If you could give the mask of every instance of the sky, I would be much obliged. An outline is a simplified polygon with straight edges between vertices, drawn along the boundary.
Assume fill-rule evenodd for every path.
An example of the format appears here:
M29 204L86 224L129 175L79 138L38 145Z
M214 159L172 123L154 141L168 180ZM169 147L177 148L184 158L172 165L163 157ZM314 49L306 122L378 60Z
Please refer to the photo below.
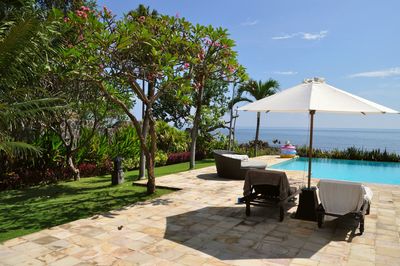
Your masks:
M176 0L160 1L102 0L97 2L100 7L106 6L119 16L142 4L146 5L162 14L184 17L193 23L226 28L235 42L239 61L247 70L250 77L257 80L275 79L279 82L281 90L294 86L302 82L305 78L324 77L329 84L357 95L400 111L400 17L397 12L400 8L400 1L394 0L373 1L369 0L303 0L276 0L272 1L256 0L239 1L215 0L190 1ZM315 120L315 128L385 128L400 129L400 115L351 115L317 114ZM261 127L308 127L308 114L287 114L269 113L262 114ZM255 127L256 113L240 112L236 127Z

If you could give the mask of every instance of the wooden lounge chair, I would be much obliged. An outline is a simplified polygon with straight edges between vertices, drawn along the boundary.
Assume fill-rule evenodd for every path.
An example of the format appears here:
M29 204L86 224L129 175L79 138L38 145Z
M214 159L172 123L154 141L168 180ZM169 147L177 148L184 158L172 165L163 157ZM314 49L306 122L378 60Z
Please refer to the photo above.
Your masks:
M364 230L364 223L365 215L368 215L370 211L370 207L373 193L369 188L364 186L360 183L343 181L322 179L318 182L319 194L321 203L317 210L317 215L318 227L321 228L324 221L324 216L327 215L335 217L340 217L346 215L352 215L359 223L360 234L363 234Z
M301 192L295 187L290 187L287 177L285 172L272 170L264 170L252 169L247 172L244 187L244 200L246 204L246 215L250 216L250 205L270 207L279 206L279 221L283 221L286 210L286 207L289 202L295 202L296 198L295 197Z
M218 176L222 178L244 180L246 174L249 169L265 169L267 166L266 162L254 160L248 160L248 155L241 155L231 151L221 150L213 150L217 171Z

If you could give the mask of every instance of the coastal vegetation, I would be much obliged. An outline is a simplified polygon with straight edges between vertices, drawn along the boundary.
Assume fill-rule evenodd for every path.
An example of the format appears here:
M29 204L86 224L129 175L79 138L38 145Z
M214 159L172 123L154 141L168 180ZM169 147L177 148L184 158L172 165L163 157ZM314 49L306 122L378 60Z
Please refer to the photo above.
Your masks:
M215 130L225 126L222 116L227 112L229 99L225 95L231 83L240 83L247 79L245 70L238 62L234 43L226 29L194 24L178 16L167 16L142 5L119 18L106 7L97 7L94 1L59 1L53 2L28 0L2 3L0 42L0 69L2 77L0 106L1 110L0 123L0 188L5 189L51 183L71 179L78 181L83 177L110 173L113 167L112 160L117 157L124 157L124 169L136 169L145 163L148 178L147 193L155 193L155 167L190 160L190 168L195 167L195 160L209 156L213 148L225 148L225 138ZM143 105L143 113L137 113L137 105Z
M341 159L352 160L382 161L383 162L400 162L400 155L394 153L388 152L385 150L376 149L370 150L366 150L355 147L351 147L341 150L337 149L327 150L317 149L313 149L313 156L316 158ZM297 148L298 155L302 157L308 157L308 149L305 145L301 147Z
M272 95L276 93L279 89L279 82L275 80L270 79L265 82L251 79L241 85L238 90L236 96L232 99L231 106L235 105L236 103L243 102L251 102L259 100ZM260 122L261 113L257 112L256 128L255 139L253 143L254 145L253 155L256 156L258 155L258 151ZM246 97L250 95L250 98Z

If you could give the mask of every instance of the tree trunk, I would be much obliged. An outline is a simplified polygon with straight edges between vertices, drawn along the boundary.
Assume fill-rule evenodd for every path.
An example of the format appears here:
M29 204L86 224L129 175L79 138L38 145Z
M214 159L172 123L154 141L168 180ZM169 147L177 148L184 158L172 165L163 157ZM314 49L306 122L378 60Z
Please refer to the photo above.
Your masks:
M260 112L257 112L257 116L256 131L254 146L254 154L255 158L257 156L258 148L259 133L260 121Z
M238 118L238 110L236 110L234 117L233 127L232 132L232 148L233 150L234 146L236 135L235 131L237 118Z
M233 118L234 120L233 114L233 110L234 104L231 104L230 109L230 113L229 130L229 137L228 150L231 151L232 149L233 139L232 141L233 135ZM232 90L232 97L231 101L233 102L235 95L235 85L234 83Z
M142 102L142 133L145 140L146 141L147 140L148 126L148 119L146 115L145 116L146 107L144 102ZM143 150L141 150L140 156L139 175L139 179L145 179L146 175L146 158L145 154ZM142 86L143 94L146 94L145 85L145 81L143 77ZM150 86L150 84L147 85Z
M73 177L75 181L79 181L80 179L80 172L78 168L76 168L71 154L68 151L66 157L67 161L67 165L70 170L71 170Z
M152 194L156 191L155 182L155 174L154 170L155 166L155 158L157 150L157 145L156 141L157 139L155 126L155 122L153 119L149 119L149 123L150 143L150 152L148 158L145 159L148 161L147 163L148 180L147 185L147 192L148 194Z
M139 179L145 179L146 175L146 158L145 154L143 150L141 150L140 158L139 173ZM147 140L147 136L149 124L149 120L147 116L144 116L143 119L142 131L143 137L145 141Z
M147 183L147 193L150 194L156 193L154 192L156 191L155 184L155 179L154 164L154 160L153 162L154 155L151 153L149 153L147 157L146 155L146 164L148 180Z
M203 89L203 84L199 90L198 95L196 103L196 110L192 128L191 133L190 157L190 169L194 169L195 167L196 144L197 140L199 127L201 116L203 97L204 92Z

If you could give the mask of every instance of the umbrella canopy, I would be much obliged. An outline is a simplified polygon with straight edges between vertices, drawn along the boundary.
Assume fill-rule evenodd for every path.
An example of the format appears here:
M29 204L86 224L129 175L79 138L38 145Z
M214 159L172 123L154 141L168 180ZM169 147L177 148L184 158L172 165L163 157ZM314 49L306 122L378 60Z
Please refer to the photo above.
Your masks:
M281 92L254 102L239 108L238 110L261 112L306 112L310 113L310 130L309 153L308 182L308 188L310 188L311 173L313 130L313 117L316 112L335 113L349 113L372 114L382 114L389 113L398 114L399 112L390 108L378 104L354 95L329 85L321 78L305 79L303 83L285 90Z
M239 108L238 110L261 112L307 112L311 111L331 113L360 113L364 114L385 113L400 113L397 111L370 101L344 91L336 88L324 82L324 80L320 78L315 78L313 79L306 79L303 83L285 90L281 92L254 102Z

